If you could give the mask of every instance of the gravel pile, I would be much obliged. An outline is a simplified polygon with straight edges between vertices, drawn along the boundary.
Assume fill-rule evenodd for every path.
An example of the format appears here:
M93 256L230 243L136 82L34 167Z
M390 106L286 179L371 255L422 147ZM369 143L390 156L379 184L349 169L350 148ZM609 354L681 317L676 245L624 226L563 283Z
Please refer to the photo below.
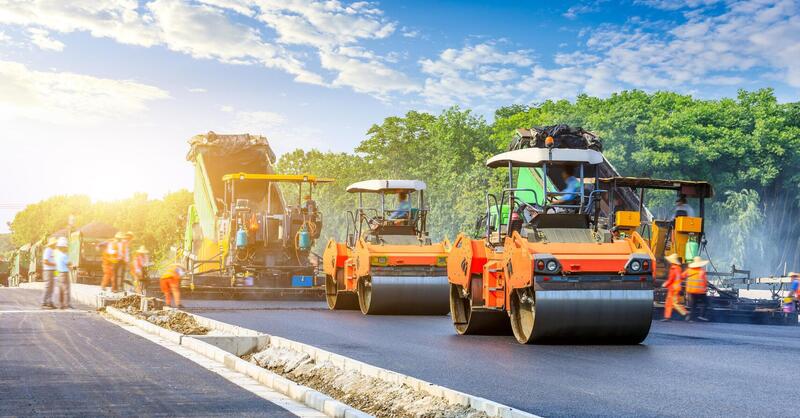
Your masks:
M329 362L317 364L307 354L288 349L269 346L260 352L244 357L249 361L300 384L310 387L364 412L380 417L419 417L454 418L458 417L477 418L486 417L486 414L466 406L449 404L446 400L412 388L408 386L391 383L352 371L345 371Z

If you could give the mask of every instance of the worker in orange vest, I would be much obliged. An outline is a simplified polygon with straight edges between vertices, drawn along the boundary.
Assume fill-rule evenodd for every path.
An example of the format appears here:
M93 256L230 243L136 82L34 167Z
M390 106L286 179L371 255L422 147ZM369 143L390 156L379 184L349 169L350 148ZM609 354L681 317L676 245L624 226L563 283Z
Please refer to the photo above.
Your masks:
M105 291L110 284L113 292L117 291L116 283L114 279L115 277L115 267L118 261L117 248L117 243L115 238L113 238L98 246L98 248L102 249L102 266L103 276L101 286L102 291Z
M690 310L690 314L686 319L691 322L696 318L701 321L709 321L704 315L708 304L707 292L708 284L707 274L705 268L709 261L696 256L682 275L686 282L686 291L689 303ZM698 306L702 304L702 311Z
M681 315L685 317L687 313L686 309L679 303L679 296L682 286L682 270L680 257L674 253L669 255L665 258L670 264L667 281L661 286L667 289L667 294L664 309L664 317L661 321L667 321L671 320L673 308Z
M184 268L181 265L176 263L171 265L164 274L160 277L160 287L164 295L166 304L172 306L172 298L175 302L175 306L179 308L183 308L180 297L180 279L184 276L185 272Z
M800 307L800 273L792 272L788 274L791 279L791 283L789 285L789 291L787 295L784 299L784 303L783 310L788 313L797 312Z

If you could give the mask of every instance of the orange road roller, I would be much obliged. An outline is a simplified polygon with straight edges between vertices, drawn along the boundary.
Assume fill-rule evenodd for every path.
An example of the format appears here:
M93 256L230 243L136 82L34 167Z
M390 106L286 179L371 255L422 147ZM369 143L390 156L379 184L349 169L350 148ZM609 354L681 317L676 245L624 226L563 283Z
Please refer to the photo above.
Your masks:
M655 260L645 240L636 232L621 234L603 228L607 221L599 219L598 202L607 198L605 190L598 189L596 165L603 162L603 155L596 150L554 148L550 147L518 149L497 155L487 161L487 167L508 169L508 186L498 194L486 194L486 211L478 224L482 238L474 239L463 233L456 238L448 257L447 270L450 287L450 310L458 334L494 334L511 332L520 343L556 342L622 344L638 344L647 337L651 325ZM520 182L515 183L515 175L537 180L520 188Z
M365 314L423 315L446 315L449 310L448 296L449 288L446 271L448 241L433 243L429 237L426 222L428 210L425 205L424 192L427 184L418 180L366 180L349 185L346 192L358 194L358 203L355 211L349 211L346 243L329 240L323 255L323 270L326 276L326 297L329 308L333 310L358 309ZM387 209L387 195L397 195L396 209ZM371 201L372 207L365 204L365 197Z

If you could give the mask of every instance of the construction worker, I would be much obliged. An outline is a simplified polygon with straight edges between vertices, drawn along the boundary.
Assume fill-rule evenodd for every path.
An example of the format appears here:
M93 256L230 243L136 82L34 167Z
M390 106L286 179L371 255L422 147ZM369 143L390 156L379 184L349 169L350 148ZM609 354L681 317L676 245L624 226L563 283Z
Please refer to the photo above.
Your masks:
M54 253L55 267L55 278L59 295L60 309L72 308L70 301L70 276L69 278L71 263L69 262L68 249L68 241L66 237L59 237L56 244L56 249Z
M117 240L117 262L115 265L114 275L115 281L115 286L119 291L123 290L123 283L128 269L127 267L130 261L130 242L133 238L133 232L122 233L120 232L115 237Z
M170 266L160 279L160 288L164 294L165 302L168 305L172 306L172 298L175 302L175 306L179 308L183 308L180 297L180 282L185 273L184 268L179 264L175 263Z
M679 296L682 286L682 273L681 260L677 254L673 253L664 258L670 263L667 281L661 286L667 289L667 294L664 309L664 317L661 321L671 321L673 308L681 315L685 317L687 313L686 309L679 303Z
M101 290L105 291L108 286L111 286L112 293L117 291L115 276L115 267L118 261L118 256L117 252L118 244L116 238L112 238L112 239L98 245L98 248L102 249L102 263L103 277L101 283Z
M787 295L784 299L783 311L788 313L797 312L800 308L800 273L792 272L788 274L792 280L789 286L789 290Z
M398 205L394 212L389 215L388 219L393 220L404 219L408 217L411 210L411 205L408 193L404 192L400 192L397 194L398 198Z
M686 279L686 292L689 304L690 314L686 319L691 322L696 318L701 321L709 321L704 315L708 304L707 292L708 284L707 274L705 268L709 261L696 256L682 275L682 278ZM702 311L698 306L702 304Z
M565 166L561 172L561 176L565 183L564 189L560 191L561 194L552 198L551 203L553 205L578 205L579 203L581 183L574 175L574 167L570 166Z
M692 217L696 216L694 210L688 203L685 195L681 194L675 202L675 206L674 206L671 220L674 221L676 217L685 216Z
M311 194L305 194L302 209L307 215L312 216L316 215L318 211L317 203L313 200Z
M149 265L149 252L143 244L135 253L133 259L131 266L131 274L134 279L135 287L137 293L143 294L143 290L145 289L149 279L147 269Z
M55 307L52 301L54 286L54 273L56 265L55 262L55 246L58 240L54 237L50 237L48 240L42 255L42 262L43 278L45 285L45 292L42 304L42 308L47 309L54 309Z

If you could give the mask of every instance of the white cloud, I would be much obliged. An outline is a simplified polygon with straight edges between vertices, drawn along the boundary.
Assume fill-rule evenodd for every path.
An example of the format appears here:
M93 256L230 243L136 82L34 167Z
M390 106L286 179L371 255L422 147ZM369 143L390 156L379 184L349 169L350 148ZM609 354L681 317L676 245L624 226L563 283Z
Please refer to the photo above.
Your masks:
M457 49L446 49L435 59L424 59L420 61L421 70L428 76L422 93L428 103L437 105L470 104L476 100L499 101L512 98L516 94L512 87L518 77L517 69L527 67L532 64L531 52L527 50L519 50L507 52L499 50L496 43L488 42Z
M232 11L241 10L248 2L229 0L207 1L202 4L192 4L184 0L154 0L141 5L135 0L109 0L102 2L91 0L75 0L67 2L44 0L34 0L23 2L0 0L0 23L14 24L26 27L33 25L64 33L86 31L97 37L111 38L121 43L146 47L163 45L172 50L188 54L196 58L216 59L226 63L247 64L258 64L282 70L295 76L296 81L315 84L323 84L321 77L305 69L303 64L290 51L262 39L257 29L235 22L229 18L221 7L232 7Z
M220 107L220 111L228 113L234 112L233 111L236 109L232 106L228 105L224 105Z
M187 91L191 93L206 93L207 91L207 89L197 87L199 88L188 88Z
M358 92L369 93L381 98L390 93L410 93L419 91L420 86L403 73L395 70L375 59L359 59L349 55L341 50L333 51L320 50L319 54L322 67L339 73L332 83L335 86L348 86Z
M268 134L270 130L283 125L286 120L285 116L278 113L267 111L235 111L232 124L233 130L237 132L257 134Z
M30 37L31 42L40 48L44 50L62 51L64 47L63 43L57 40L53 39L49 37L49 32L46 30L38 28L29 28L28 33Z
M723 11L702 8L716 1L647 2L661 8L697 8L684 14L684 22L662 31L667 22L632 19L624 26L602 25L594 29L585 43L587 49L553 55L554 67L539 62L519 83L519 89L526 92L525 97L541 100L549 98L571 98L582 93L604 96L623 88L636 88L648 90L664 89L688 92L696 91L701 87L741 85L760 76L777 76L790 85L800 88L800 17L796 0L753 0L730 3Z
M390 93L411 91L415 88L404 73L383 64L397 57L381 57L359 44L363 41L384 39L396 31L397 24L383 17L383 12L372 2L359 1L348 4L337 0L182 0L106 0L102 2L91 0L75 0L68 2L45 0L16 1L0 0L0 23L39 28L62 33L85 31L95 36L113 39L121 43L149 47L158 45L201 59L212 59L231 64L261 65L287 72L295 77L295 81L320 85L347 86L359 91L383 97ZM307 69L307 47L315 48L321 66L332 73L328 78ZM45 40L44 35L37 35L37 44L54 49L59 45ZM246 16L252 19L238 19L234 15ZM340 66L340 62L347 62L347 67ZM265 39L264 34L270 35L273 39Z
M688 8L695 8L713 5L722 1L723 0L635 0L634 3L643 5L663 10L676 10Z
M117 80L65 72L31 70L21 63L0 60L0 118L8 120L25 119L64 124L79 124L92 123L104 120L114 120L146 110L149 102L170 97L168 93L160 88L128 80Z

